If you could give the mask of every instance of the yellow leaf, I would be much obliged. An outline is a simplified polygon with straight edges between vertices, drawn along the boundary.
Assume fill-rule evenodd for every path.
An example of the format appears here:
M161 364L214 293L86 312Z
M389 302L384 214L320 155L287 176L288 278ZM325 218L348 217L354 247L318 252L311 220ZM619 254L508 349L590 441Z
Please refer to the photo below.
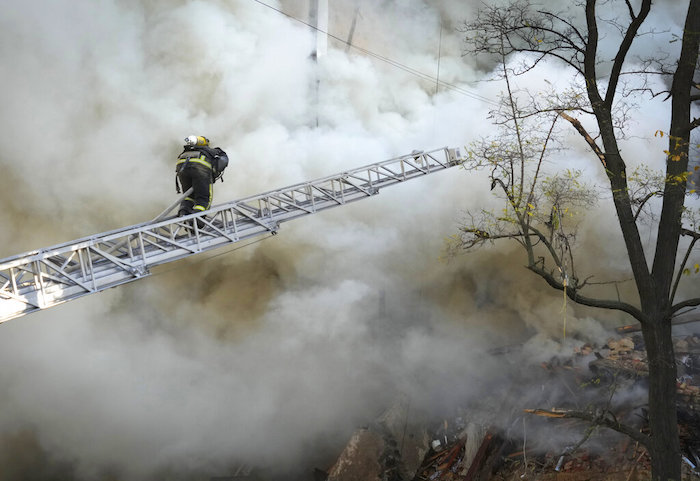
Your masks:
M686 269L683 270L683 275L690 275L690 270L686 268Z
M664 134L663 131L659 130L657 130L654 135L655 137L658 136L663 137Z

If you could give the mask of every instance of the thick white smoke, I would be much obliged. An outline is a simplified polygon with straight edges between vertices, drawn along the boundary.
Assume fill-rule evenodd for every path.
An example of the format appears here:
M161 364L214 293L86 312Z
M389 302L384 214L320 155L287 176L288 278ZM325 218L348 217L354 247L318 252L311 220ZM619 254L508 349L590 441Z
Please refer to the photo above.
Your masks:
M423 408L444 408L479 392L504 366L483 359L486 348L518 341L534 329L558 335L564 321L559 313L562 300L523 272L523 260L513 253L486 251L447 263L440 260L443 239L453 233L463 208L483 204L489 193L484 178L454 169L384 191L380 196L284 225L277 236L221 256L206 255L156 269L153 277L0 326L1 449L0 460L0 481L60 476L76 479L180 479L227 474L240 460L290 473L316 454L332 451L358 423L366 422L400 392ZM34 0L5 6L0 22L1 96L0 128L6 141L2 154L1 257L150 219L174 200L174 159L186 134L205 134L232 158L223 184L215 184L215 204L421 149L461 145L489 132L488 104L446 88L330 39L328 54L315 62L310 56L316 35L307 26L253 0L108 0L100 2ZM461 36L453 29L474 12L458 0L344 1L330 2L329 32L346 39L357 12L353 44L428 75L436 75L440 51L440 80L469 89L481 78L476 59L461 57ZM268 1L270 6L306 21L307 1ZM570 330L590 331L600 327L584 315L577 329L570 305ZM495 100L500 85L480 82L478 94Z

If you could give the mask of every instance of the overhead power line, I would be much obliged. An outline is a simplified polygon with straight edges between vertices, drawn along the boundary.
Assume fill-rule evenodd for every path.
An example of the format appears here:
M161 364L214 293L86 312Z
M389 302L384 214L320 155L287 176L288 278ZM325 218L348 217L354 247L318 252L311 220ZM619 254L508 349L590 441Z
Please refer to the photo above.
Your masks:
M407 72L415 76L445 88L459 93L466 96L494 106L499 105L496 101L472 91L456 85L440 80L438 76L425 73L411 67L391 58L379 54L349 42L339 37L321 29L303 20L298 18L260 0L252 0L257 3L306 26L335 40L347 46L355 49L369 57L382 61Z

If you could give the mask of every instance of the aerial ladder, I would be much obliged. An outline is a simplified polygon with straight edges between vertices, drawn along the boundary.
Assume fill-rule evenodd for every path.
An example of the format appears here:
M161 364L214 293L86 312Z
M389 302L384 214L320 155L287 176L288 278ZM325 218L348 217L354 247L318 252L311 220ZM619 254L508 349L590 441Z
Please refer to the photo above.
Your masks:
M268 233L275 235L283 222L373 196L382 188L459 165L464 161L460 149L444 147L433 151L412 153L315 180L294 185L214 206L206 211L180 217L169 215L179 205L179 201L151 221L0 259L0 322L49 308L74 299L147 277L153 267Z

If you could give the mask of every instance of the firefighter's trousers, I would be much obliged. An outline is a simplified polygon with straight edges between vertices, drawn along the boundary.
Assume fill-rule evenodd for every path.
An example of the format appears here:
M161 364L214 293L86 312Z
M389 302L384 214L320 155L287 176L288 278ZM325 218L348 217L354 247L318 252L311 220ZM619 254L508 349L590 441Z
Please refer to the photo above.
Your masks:
M178 215L185 215L209 209L211 205L213 197L213 181L211 169L197 163L189 162L177 174L184 193L192 186L194 191L181 202Z

